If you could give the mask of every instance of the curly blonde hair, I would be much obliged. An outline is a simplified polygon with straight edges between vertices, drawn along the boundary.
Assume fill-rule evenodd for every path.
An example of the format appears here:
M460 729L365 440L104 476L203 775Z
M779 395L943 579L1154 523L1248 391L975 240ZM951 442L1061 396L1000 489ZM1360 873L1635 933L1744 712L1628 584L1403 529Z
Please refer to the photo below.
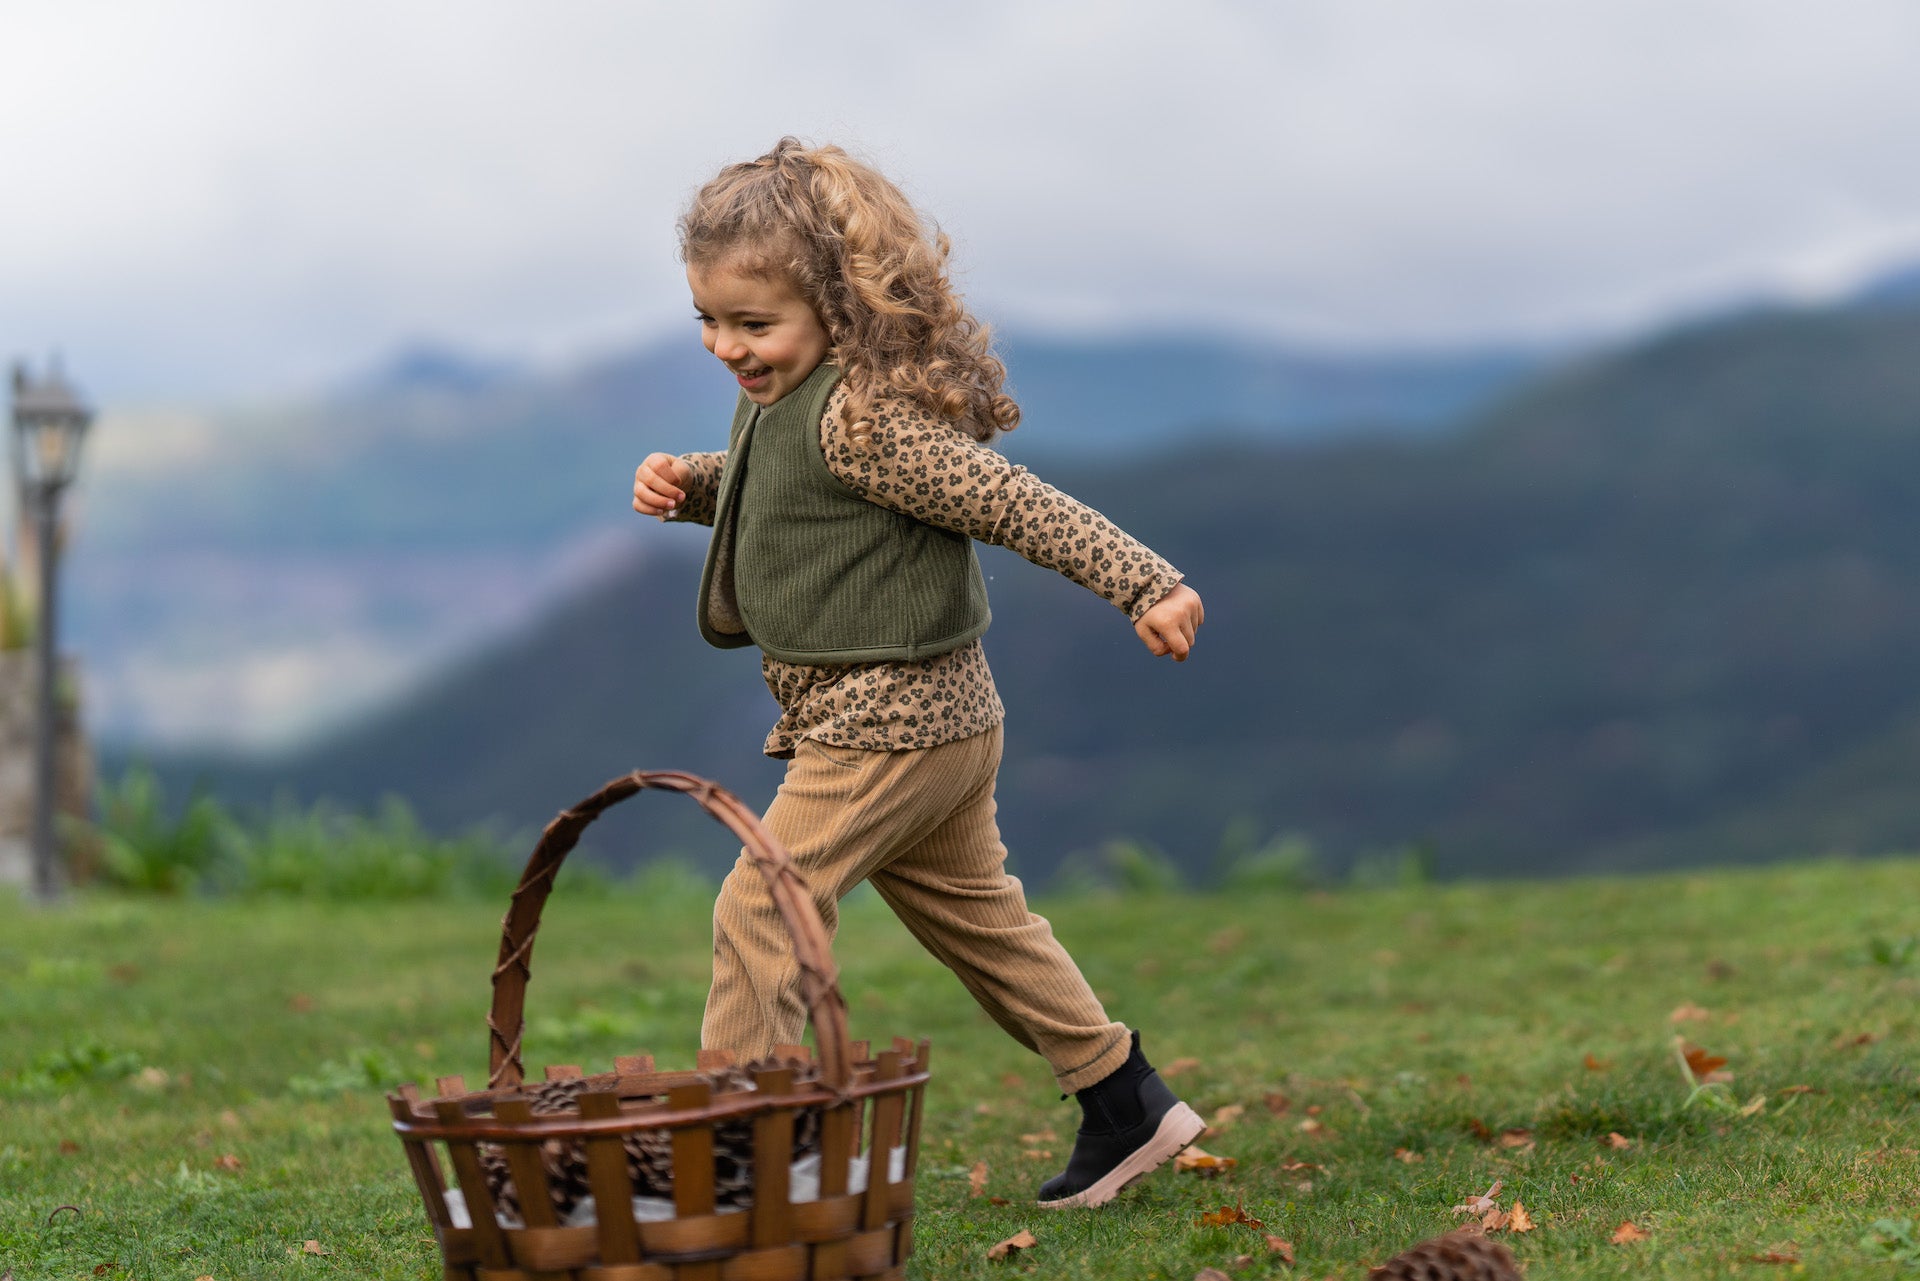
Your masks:
M841 412L843 425L858 434L877 397L886 392L901 394L984 442L1018 424L1021 411L1004 389L1007 370L991 349L991 330L969 313L946 273L951 244L945 234L923 220L897 186L835 145L809 148L788 136L757 160L728 166L699 190L678 223L681 259L697 269L722 265L761 276L785 278L812 307L826 331L848 390Z

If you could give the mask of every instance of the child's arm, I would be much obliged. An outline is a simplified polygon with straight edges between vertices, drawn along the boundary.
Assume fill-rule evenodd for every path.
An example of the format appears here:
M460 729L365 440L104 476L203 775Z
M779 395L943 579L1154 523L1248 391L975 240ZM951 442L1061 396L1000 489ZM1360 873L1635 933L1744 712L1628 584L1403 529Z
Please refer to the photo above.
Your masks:
M1095 510L1065 494L933 416L889 398L876 404L874 439L864 446L848 439L830 408L822 427L822 449L830 472L870 501L933 525L1005 547L1090 589L1128 614L1149 652L1185 660L1204 614L1199 598L1174 567Z
M636 469L633 493L633 510L662 519L711 525L714 519L719 477L726 458L724 450L675 456L663 453L650 454Z

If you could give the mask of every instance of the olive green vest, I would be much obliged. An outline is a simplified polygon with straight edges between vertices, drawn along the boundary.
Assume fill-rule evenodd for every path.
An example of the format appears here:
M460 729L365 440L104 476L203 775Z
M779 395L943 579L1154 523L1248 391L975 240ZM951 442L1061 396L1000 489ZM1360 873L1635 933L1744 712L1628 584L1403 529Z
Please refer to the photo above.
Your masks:
M820 425L840 370L824 362L800 386L766 408L740 396L719 483L713 535L703 570L698 609L701 634L722 649L757 645L773 659L794 663L829 664L921 659L960 647L984 633L990 620L985 584L970 539L873 504L831 475L820 448Z

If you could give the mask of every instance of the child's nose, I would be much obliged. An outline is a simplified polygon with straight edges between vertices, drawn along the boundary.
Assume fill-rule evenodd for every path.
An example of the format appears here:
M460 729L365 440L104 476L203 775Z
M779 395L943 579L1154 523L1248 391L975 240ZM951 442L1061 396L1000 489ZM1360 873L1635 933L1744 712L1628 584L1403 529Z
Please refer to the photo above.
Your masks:
M743 358L748 354L746 346L739 336L722 332L716 336L712 349L714 355L723 361L731 363Z

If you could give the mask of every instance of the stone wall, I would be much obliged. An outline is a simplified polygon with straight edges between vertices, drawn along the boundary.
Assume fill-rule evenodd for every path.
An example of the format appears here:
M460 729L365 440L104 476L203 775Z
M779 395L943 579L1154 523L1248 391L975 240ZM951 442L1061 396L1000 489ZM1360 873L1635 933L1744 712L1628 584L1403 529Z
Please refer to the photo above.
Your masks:
M27 886L31 884L38 661L33 651L0 650L0 885ZM56 700L57 813L83 817L90 815L94 788L94 761L78 715L78 673L72 660L62 660ZM63 841L61 882L71 879L67 865L71 842Z

